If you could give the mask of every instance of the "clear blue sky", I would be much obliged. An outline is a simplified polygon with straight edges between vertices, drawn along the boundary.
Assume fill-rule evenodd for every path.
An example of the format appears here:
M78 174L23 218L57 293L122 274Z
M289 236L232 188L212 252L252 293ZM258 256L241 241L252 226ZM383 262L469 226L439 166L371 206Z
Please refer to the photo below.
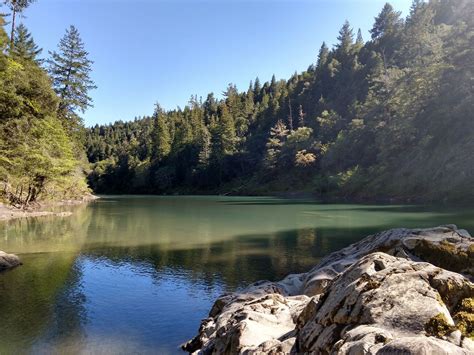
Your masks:
M349 20L355 31L360 27L366 40L369 36L368 32L386 0L210 0L206 1L194 0L39 0L27 9L23 21L33 34L36 42L46 51L55 49L67 26L74 24L79 30L94 63L92 76L99 88L90 93L94 100L94 106L83 115L87 126L97 123L107 123L117 120L131 120L136 116L152 114L155 101L168 109L187 104L191 93L205 98L208 92L221 93L229 83L235 83L240 90L247 88L250 81L258 75L262 82L269 80L274 73L278 79L288 77L296 71L301 72L314 62L322 41L334 45L339 30L345 19ZM392 5L406 16L411 0L393 0Z

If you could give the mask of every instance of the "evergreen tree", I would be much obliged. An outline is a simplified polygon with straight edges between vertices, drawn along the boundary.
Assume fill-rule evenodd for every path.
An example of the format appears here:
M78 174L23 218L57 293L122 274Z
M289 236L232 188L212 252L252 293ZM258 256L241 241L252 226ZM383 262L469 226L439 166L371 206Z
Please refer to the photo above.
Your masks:
M77 29L72 25L67 30L65 35L60 41L58 48L59 52L54 51L50 53L51 57L48 61L48 70L53 80L53 86L60 99L59 109L58 111L61 116L67 118L74 120L77 116L76 114L78 110L84 112L87 108L92 106L92 100L88 93L91 90L96 88L93 81L90 77L91 67L93 63L88 57L89 53L85 49L84 44Z
M199 166L201 167L205 167L209 164L209 160L211 155L211 135L208 128L204 126L203 131L201 138L201 145L200 143L201 148L199 154Z
M388 3L386 3L383 8L379 15L375 18L375 22L370 32L373 40L393 33L399 30L402 23L400 16L401 13L394 10L394 8Z
M14 57L26 60L32 60L41 63L41 60L38 60L37 57L43 50L37 46L27 28L21 23L15 30L14 47L12 51L12 54Z
M10 35L10 49L13 50L14 46L14 35L16 27L16 17L17 15L22 13L31 3L35 2L35 0L4 0L4 2L7 6L12 12L11 30Z
M399 36L403 27L403 22L401 18L401 13L394 10L394 8L387 2L380 13L375 19L375 23L370 31L372 39L376 47L375 47L381 57L385 68L393 64L394 54L397 52L400 42Z
M329 54L329 50L325 42L323 42L321 46L318 54L317 67L319 69L320 69L327 64Z
M451 0L429 2L415 1L406 24L389 4L385 6L375 20L370 41L364 43L359 30L355 43L352 30L346 21L340 32L338 44L332 50L322 43L316 66L290 77L286 82L273 78L261 85L258 79L244 92L239 92L232 84L226 91L224 99L217 99L211 93L203 104L194 97L185 108L162 113L169 128L171 147L166 159L161 161L158 175L153 175L160 183L160 191L194 191L196 186L216 191L221 184L245 186L244 192L260 191L264 188L287 189L292 186L345 196L383 196L444 198L453 194L472 196L473 143L474 127L471 113L473 105L472 85L473 57L472 52L473 12L474 2ZM124 167L127 173L139 166L137 175L153 171L153 166L137 147L156 145L148 142L152 134L153 118L145 118L133 124L121 122L89 130L87 143L93 159L106 159L95 163L94 170L99 177L126 176L115 173L116 169ZM16 105L9 103L0 107L14 114ZM129 156L126 166L121 161L121 146ZM157 192L142 183L140 192ZM436 174L425 174L434 169ZM439 186L450 186L442 190Z
M289 133L288 129L282 120L278 120L276 124L271 128L270 132L270 136L266 144L266 154L264 162L265 167L269 169L274 169L277 165L280 153L283 146Z
M155 111L153 117L152 145L151 160L157 163L161 161L168 156L171 150L171 140L170 138L169 129L165 120L165 114L159 104L156 104Z
M220 107L220 116L218 120L215 124L213 131L212 140L212 152L215 159L219 161L227 155L229 155L235 152L235 147L237 139L233 119L226 104L222 103Z
M349 22L346 20L343 25L341 29L337 38L339 42L336 47L337 48L337 52L341 55L346 55L350 53L353 44L354 38L353 30L350 26Z
M299 122L298 120L299 126L300 127L304 127L305 125L305 118L306 114L304 113L302 105L300 105L299 108L298 112L298 116Z
M361 29L359 28L357 33L356 42L356 44L355 42L357 48L359 48L359 49L363 47L364 43L364 41L362 35Z

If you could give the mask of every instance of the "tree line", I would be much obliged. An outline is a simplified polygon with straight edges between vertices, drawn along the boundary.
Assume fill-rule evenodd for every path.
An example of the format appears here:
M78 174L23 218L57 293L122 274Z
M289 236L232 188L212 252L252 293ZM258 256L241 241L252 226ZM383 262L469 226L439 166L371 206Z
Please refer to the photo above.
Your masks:
M7 23L7 14L0 15L0 199L20 207L26 207L40 200L78 198L89 192L85 179L85 174L88 170L88 163L84 151L84 147L86 132L79 114L89 107L92 101L88 94L89 90L95 88L90 76L92 62L88 59L88 54L76 28L71 26L59 43L57 51L50 52L47 58L41 57L42 49L38 47L29 31L22 23L18 24L17 17L34 1L28 0L9 0L4 2L10 13L10 24ZM5 28L9 28L9 35Z
M193 95L186 107L165 111L157 103L153 116L137 118L133 121L94 126L87 130L86 151L93 168L88 180L95 191L106 193L265 193L279 191L305 191L329 196L366 198L387 197L393 198L454 199L473 197L474 167L473 73L474 59L474 2L459 0L415 0L406 19L387 2L376 18L368 40L364 40L359 29L356 36L348 21L342 25L336 46L321 45L317 59L305 72L295 74L287 80L277 80L274 75L269 82L261 83L257 77L244 92L230 83L220 100L211 93L203 100Z

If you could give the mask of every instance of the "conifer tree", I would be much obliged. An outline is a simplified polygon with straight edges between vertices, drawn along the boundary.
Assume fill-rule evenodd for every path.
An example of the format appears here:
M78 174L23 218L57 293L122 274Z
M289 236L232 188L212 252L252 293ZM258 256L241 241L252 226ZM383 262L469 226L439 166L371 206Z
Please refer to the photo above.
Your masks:
M235 145L237 140L236 135L233 118L229 111L228 107L223 103L220 108L220 116L214 130L213 144L212 151L214 155L218 160L222 159L225 155L229 155L235 152Z
M394 8L387 2L379 14L375 19L375 22L370 32L373 40L381 37L385 35L391 34L398 30L402 23L400 16L401 13L394 10Z
M169 131L169 129L165 120L165 114L159 104L156 104L155 111L153 117L152 145L151 159L155 162L159 162L168 156L171 150L171 141Z
M35 61L41 64L41 60L38 60L37 57L43 50L37 46L27 28L21 23L15 30L14 47L12 51L12 55L17 58Z
M326 65L328 60L329 50L325 42L323 42L320 48L318 55L317 65L317 69L321 69L324 65Z
M271 128L270 132L270 136L266 144L266 154L264 164L266 168L271 169L275 168L277 166L279 155L289 133L288 129L282 120L278 120L276 124Z
M14 36L16 25L16 17L17 15L22 13L31 3L35 2L35 0L3 0L6 5L12 12L11 30L10 35L10 49L12 50L14 46Z
M353 31L348 21L346 20L343 25L341 29L337 38L339 42L337 46L336 45L337 50L341 55L345 55L349 54L350 51L353 43L354 37Z
M204 167L208 165L211 154L211 135L208 128L205 125L201 136L201 140L200 145L201 147L198 158L199 166Z
M356 41L356 45L358 49L362 48L363 44L364 46L364 41L362 35L361 29L359 27L357 34Z
M376 47L377 52L379 52L384 64L385 70L391 65L392 65L394 56L398 49L400 43L399 36L403 26L403 22L401 19L401 13L394 10L394 8L388 3L386 3L382 10L375 19L375 23L370 31L372 39Z
M300 104L298 113L299 123L299 127L304 127L305 125L305 118L306 114L304 113L302 105L301 106Z
M92 99L88 94L89 91L96 88L95 84L90 77L91 67L93 63L88 57L89 53L85 49L84 44L77 29L71 25L64 36L60 41L57 51L50 52L51 57L48 61L48 70L53 80L53 86L60 99L58 113L64 118L75 119L77 111L85 112L86 109L92 106Z
M288 118L288 126L290 131L294 130L293 129L293 115L291 103L291 99L292 98L288 97L288 111L289 109Z
M254 95L255 99L259 101L261 98L261 93L262 87L260 81L258 77L256 77L254 84Z

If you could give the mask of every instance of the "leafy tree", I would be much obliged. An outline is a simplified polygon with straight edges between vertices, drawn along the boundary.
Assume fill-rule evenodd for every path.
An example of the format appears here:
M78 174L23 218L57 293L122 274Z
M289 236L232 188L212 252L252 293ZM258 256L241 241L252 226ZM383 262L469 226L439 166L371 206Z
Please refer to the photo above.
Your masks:
M88 192L79 162L74 154L75 144L70 138L57 116L58 99L52 88L50 79L42 68L31 58L21 56L12 51L7 54L3 51L0 55L0 181L3 188L0 192L0 199L5 200L19 207L25 207L39 200L71 198L81 196ZM0 47L5 49L9 41L6 33L0 28ZM36 52L36 47L32 45L24 47ZM15 50L24 48L20 45Z

